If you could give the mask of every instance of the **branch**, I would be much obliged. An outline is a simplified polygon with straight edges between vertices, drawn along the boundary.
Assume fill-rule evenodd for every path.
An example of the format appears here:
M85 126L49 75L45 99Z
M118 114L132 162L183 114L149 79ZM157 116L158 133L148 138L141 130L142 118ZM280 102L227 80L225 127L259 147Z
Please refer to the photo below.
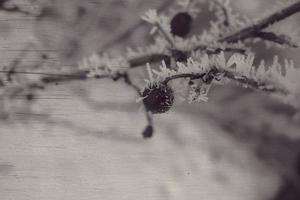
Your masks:
M230 47L222 48L213 48L206 45L197 45L199 46L195 46L197 47L192 50L194 51L198 51L198 50L206 52L206 53L211 55L212 54L217 54L223 51L226 52L237 53L241 54L245 54L246 50L246 49Z
M251 88L267 92L276 92L284 94L288 93L285 90L273 87L268 87L268 84L264 83L261 83L255 80L245 76L241 76L229 71L225 70L221 71L214 68L208 72L202 73L188 73L176 74L165 78L161 83L166 84L171 81L177 79L185 78L196 79L201 79L205 82L211 82L211 78L207 80L205 80L205 76L209 75L210 77L215 78L213 77L218 77L218 74L222 74L225 77L236 82L244 85Z
M299 46L291 41L289 40L288 36L284 35L276 35L275 33L271 32L261 32L263 31L255 33L254 33L253 37L261 38L261 39L269 41L282 45L287 45L293 48L298 48Z
M79 70L75 72L68 74L61 74L42 72L19 71L14 70L0 70L0 74L1 73L7 74L11 76L15 74L39 75L43 76L40 80L40 82L47 84L51 83L62 82L66 82L78 80L84 80L88 79L87 75L87 71L83 70ZM128 60L130 67L130 68L134 68L138 67L147 63L153 63L160 62L164 60L166 64L167 63L170 63L170 56L162 54L150 54L152 55L147 55L135 58ZM107 78L111 76L109 76L98 76L94 78Z
M287 92L281 89L273 87L267 87L269 86L265 83L261 83L253 79L249 78L245 76L238 76L236 75L232 72L228 71L224 71L224 77L225 77L232 80L251 88L267 92L276 92L284 94L288 93Z
M259 32L264 29L275 23L291 16L299 12L300 12L300 2L296 2L288 7L274 13L268 17L267 17L263 19L257 23L249 27L247 27L231 35L225 37L218 40L220 42L234 43L248 38L253 36L255 33Z

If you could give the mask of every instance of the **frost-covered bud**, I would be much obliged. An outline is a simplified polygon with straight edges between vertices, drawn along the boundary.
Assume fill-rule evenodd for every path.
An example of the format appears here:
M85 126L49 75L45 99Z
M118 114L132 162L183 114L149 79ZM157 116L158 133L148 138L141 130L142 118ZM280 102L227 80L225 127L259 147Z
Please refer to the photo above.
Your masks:
M171 21L170 26L171 24L171 33L176 36L183 37L187 36L191 29L191 25L193 20L190 14L186 12L181 12L177 14L176 14Z
M149 86L145 88L142 94L143 98L143 102L146 108L146 110L151 112L154 114L158 114L167 112L170 109L174 102L174 93L172 89L168 85L162 84L159 84L155 85Z

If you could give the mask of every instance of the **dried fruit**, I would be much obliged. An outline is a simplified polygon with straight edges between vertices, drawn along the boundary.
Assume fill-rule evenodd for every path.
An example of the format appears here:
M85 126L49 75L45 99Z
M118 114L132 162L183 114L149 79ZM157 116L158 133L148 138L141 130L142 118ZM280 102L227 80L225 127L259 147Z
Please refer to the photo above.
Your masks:
M173 91L168 85L164 84L158 84L156 85L150 86L145 88L142 94L143 98L143 102L146 108L146 110L151 112L154 114L164 113L166 112L170 109L173 104L174 100L174 95Z
M191 29L191 25L193 20L189 13L185 12L181 12L177 14L176 14L171 21L170 26L171 24L171 33L174 35L181 37L185 37L189 33Z

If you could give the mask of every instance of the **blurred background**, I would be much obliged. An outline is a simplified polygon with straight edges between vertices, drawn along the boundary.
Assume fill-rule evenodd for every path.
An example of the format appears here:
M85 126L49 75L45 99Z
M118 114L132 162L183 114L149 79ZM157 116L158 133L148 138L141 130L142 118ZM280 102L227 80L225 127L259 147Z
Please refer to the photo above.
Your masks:
M0 195L2 200L69 200L92 200L96 199L113 200L151 199L160 200L194 199L219 200L299 200L300 196L300 137L299 120L292 120L296 111L291 107L259 92L231 85L213 87L208 103L189 104L185 102L179 102L166 114L154 116L155 134L153 138L145 140L141 134L146 125L146 120L140 104L135 102L138 97L134 91L126 85L107 80L89 80L50 85L47 89L34 94L24 91L15 95L13 100L7 98L7 91L1 90L0 110ZM11 67L18 72L24 69L37 69L41 72L58 72L63 69L68 71L77 70L79 60L96 52L123 53L127 46L135 47L149 44L153 41L149 35L150 27L139 19L150 8L155 8L162 12L168 12L176 2L171 0L155 0L151 1L135 0L0 0L0 42L1 78L8 75L2 72ZM272 0L235 0L231 2L234 10L252 18L262 15L278 1ZM258 59L263 58L269 61L276 55L285 58L294 59L298 63L299 49L267 47L263 44L257 42L254 47ZM195 21L191 35L207 28L213 16L208 10L208 5L204 3L199 6L200 12ZM280 30L284 24L284 30L299 37L299 16L294 16L273 27ZM19 83L35 79L41 75L23 74L17 78ZM136 70L133 75L144 77L144 70Z

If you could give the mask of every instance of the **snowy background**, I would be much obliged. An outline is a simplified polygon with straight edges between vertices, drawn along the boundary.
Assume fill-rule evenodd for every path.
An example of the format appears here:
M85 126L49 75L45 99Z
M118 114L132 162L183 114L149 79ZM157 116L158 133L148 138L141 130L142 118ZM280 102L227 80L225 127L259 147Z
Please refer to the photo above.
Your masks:
M104 80L89 81L52 85L36 97L33 104L17 109L13 116L1 115L0 128L0 199L7 200L130 200L134 199L155 200L199 199L212 200L287 200L300 199L297 189L300 167L299 155L300 145L300 130L298 124L290 119L294 110L263 94L231 85L227 87L215 87L208 103L193 104L177 103L168 114L154 116L155 134L153 138L145 140L140 135L146 124L144 113L140 111L141 104L135 102L137 97L134 91L125 85ZM0 50L1 66L10 65L18 60L18 68L25 66L41 66L45 72L65 67L73 69L82 58L94 52L121 52L127 45L138 46L149 43L149 26L140 22L140 15L150 8L168 9L174 1L116 0L27 0L14 0L24 10L34 13L44 13L39 18L12 12L0 11ZM262 13L276 1L268 0L260 1L234 0L232 5L238 11L253 17ZM260 57L269 58L276 54L295 59L300 50L287 50L263 49L263 45L257 43ZM200 31L207 25L209 18L207 8L203 7L195 23L199 24L193 31ZM299 25L298 18L294 17L284 22L290 24L292 28ZM15 107L6 103L4 109ZM296 185L288 189L286 185ZM140 70L136 74L143 74Z

